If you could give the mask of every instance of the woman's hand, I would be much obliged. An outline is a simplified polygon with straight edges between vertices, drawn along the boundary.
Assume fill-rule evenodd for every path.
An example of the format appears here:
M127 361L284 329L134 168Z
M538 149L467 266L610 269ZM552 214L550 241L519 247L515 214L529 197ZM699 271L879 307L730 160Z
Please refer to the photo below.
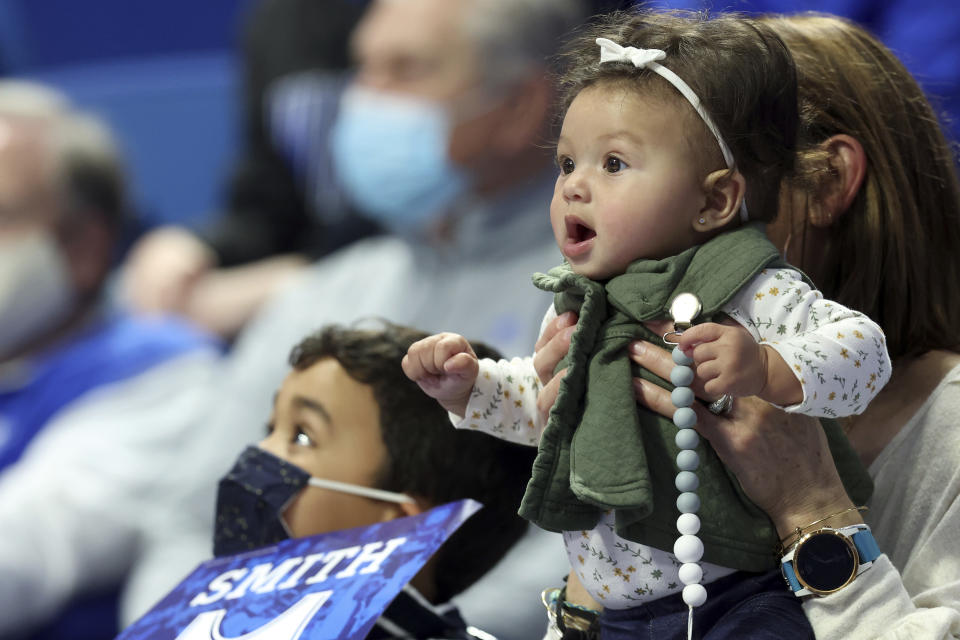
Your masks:
M802 415L786 413L761 400L752 398L736 398L730 411L718 417L697 402L693 406L698 418L696 429L712 446L726 466L735 474L748 497L771 517L781 537L820 518L853 506L842 485L819 421ZM636 342L630 346L630 359L667 380L674 364L669 352L645 342ZM675 410L668 391L648 381L634 379L638 403L669 418ZM841 526L863 521L854 511L826 524ZM695 382L692 387L700 399L713 400L704 396L702 386Z
M564 369L554 374L555 368L569 350L570 341L574 331L578 316L572 312L566 312L561 314L549 324L536 343L534 357L534 366L543 387L538 394L537 405L541 420L541 424L546 424L549 412L558 395L560 383L567 370Z

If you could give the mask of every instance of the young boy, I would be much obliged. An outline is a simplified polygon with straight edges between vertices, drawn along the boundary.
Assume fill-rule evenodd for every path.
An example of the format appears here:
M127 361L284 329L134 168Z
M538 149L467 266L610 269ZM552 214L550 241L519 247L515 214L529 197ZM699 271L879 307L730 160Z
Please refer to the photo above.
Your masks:
M528 448L473 433L450 429L446 413L405 376L399 363L411 344L428 334L387 323L380 329L357 329L329 326L302 340L290 353L292 368L276 395L265 438L255 447L250 447L222 482L217 503L215 555L234 554L284 539L367 525L418 513L440 504L469 497L484 504L484 508L467 520L446 542L387 609L367 638L433 638L456 639L473 637L450 599L474 583L500 560L528 527L515 511L535 453ZM309 485L291 486L290 495L253 494L250 489L283 486L283 477L309 473ZM491 348L474 342L474 351L497 357ZM323 481L339 482L334 488Z

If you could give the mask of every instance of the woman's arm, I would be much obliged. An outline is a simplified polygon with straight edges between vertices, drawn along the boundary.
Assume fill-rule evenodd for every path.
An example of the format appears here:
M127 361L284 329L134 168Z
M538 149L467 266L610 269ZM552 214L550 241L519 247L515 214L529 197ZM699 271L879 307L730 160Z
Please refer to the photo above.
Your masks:
M737 399L726 416L715 416L698 403L693 404L698 416L697 430L708 439L726 465L734 472L748 496L773 519L780 535L784 537L827 514L836 513L854 506L845 492L818 422L800 414L788 414L754 398ZM960 637L960 575L954 532L960 529L960 508L948 508L945 520L916 545L943 548L942 562L929 566L930 578L922 592L909 593L900 574L885 555L881 555L868 570L841 591L823 598L808 598L803 607L820 639L940 640ZM549 374L569 347L569 336L559 331L547 331L538 345L537 369L544 384L538 401L547 408L554 402L561 372L550 379ZM630 346L631 360L667 379L673 364L668 352L639 341ZM668 391L638 378L635 382L638 402L668 417L675 411ZM823 521L824 526L840 527L863 522L860 514L853 510ZM707 398L700 383L695 381L692 387L699 398ZM670 327L653 327L660 334Z
M747 495L772 518L781 537L828 514L854 506L844 491L818 421L796 414L787 414L757 399L737 399L726 416L715 416L695 402L698 419L697 430L709 441L723 462L735 473ZM957 522L943 522L917 545L942 547L942 562L930 567L929 589L909 594L899 573L885 554L847 587L830 596L806 599L804 607L818 638L857 639L935 640L960 637L960 581L954 531L960 530L960 509L948 509L946 517ZM635 383L639 403L661 414L671 415L674 409L668 391L639 379ZM630 356L634 361L660 375L668 375L673 364L667 352L639 343ZM848 512L823 522L822 526L839 527L863 521L857 512ZM885 497L874 496L874 502Z

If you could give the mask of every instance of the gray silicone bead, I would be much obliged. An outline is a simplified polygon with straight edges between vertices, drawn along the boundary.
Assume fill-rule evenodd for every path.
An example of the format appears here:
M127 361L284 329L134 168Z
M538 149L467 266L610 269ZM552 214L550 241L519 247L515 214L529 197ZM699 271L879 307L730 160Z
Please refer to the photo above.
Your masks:
M694 378L694 370L688 366L677 365L673 368L670 375L671 382L678 387L685 387L690 385Z
M679 429L675 437L675 443L679 449L695 449L699 442L699 437L697 433L694 429Z
M678 497L676 503L678 510L683 513L696 513L700 507L700 500L697 494L690 492L683 492Z
M675 485L678 490L682 492L695 492L699 485L699 480L696 474L690 471L680 471L676 476L675 481Z
M699 457L696 451L688 448L685 448L678 453L676 460L678 468L684 471L694 471L698 468L699 462Z
M671 394L672 401L675 407L690 407L694 400L694 392L688 387L676 387Z
M697 422L697 417L695 411L691 408L687 407L683 407L676 410L673 415L673 422L678 428L683 429L693 427Z
M679 365L683 365L687 366L693 363L693 359L689 357L680 350L679 347L675 347L672 352L672 358L675 363Z

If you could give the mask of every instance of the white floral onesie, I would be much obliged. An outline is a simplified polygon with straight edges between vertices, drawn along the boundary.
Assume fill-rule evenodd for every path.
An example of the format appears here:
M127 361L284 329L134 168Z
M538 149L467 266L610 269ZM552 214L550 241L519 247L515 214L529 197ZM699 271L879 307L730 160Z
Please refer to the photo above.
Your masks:
M748 330L757 341L772 347L791 365L803 389L803 402L783 409L816 417L838 417L860 413L890 377L891 366L882 330L866 316L828 300L804 282L798 271L791 269L765 269L746 284L722 310ZM588 592L607 608L623 609L682 590L678 575L679 562L673 554L620 538L614 531L614 513L609 510L592 530L564 532L563 536L570 561ZM480 372L464 417L451 415L451 420L458 428L477 429L513 442L536 446L544 429L535 406L540 387L531 357L499 361L480 360ZM703 562L704 584L734 572L730 569ZM551 305L540 332L557 315Z

